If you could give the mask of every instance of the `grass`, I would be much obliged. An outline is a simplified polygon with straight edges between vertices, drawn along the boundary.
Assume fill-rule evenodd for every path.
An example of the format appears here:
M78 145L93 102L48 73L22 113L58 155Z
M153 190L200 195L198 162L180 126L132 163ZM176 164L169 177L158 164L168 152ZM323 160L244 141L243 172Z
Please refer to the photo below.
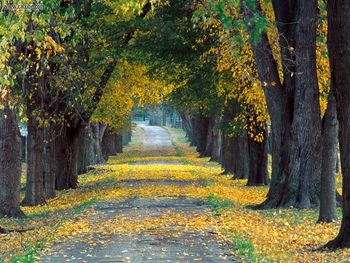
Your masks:
M233 254L241 257L243 262L262 263L266 263L275 262L273 261L265 258L255 250L254 246L247 236L241 235L240 235L236 233L231 244L232 245L231 252Z
M212 195L208 197L207 200L208 205L210 206L212 210L215 214L219 214L220 211L227 208L232 207L233 207L233 202L229 200L225 200L224 198L217 197Z
M95 204L97 200L93 198L91 200L84 202L68 211L66 211L65 215L59 217L58 221L50 227L50 233L46 233L49 235L43 235L40 239L29 240L24 237L24 238L19 239L21 250L12 256L6 256L11 254L11 250L3 254L0 259L0 262L11 262L15 263L19 262L28 263L37 262L39 258L41 249L51 243L55 238L55 233L59 227L62 227L69 220L71 220L88 208ZM18 219L17 222L18 225L22 225L21 229L25 229L27 227L23 227L30 221L41 219L48 219L51 217L59 215L51 212L42 213L30 215L22 219Z
M176 129L168 129L175 147L167 149L145 149L139 145L142 140L142 130L139 129L138 142L127 147L124 153L110 158L108 164L94 167L92 171L79 177L79 188L57 193L57 198L48 201L44 206L22 208L28 216L23 219L14 219L6 218L0 219L0 226L9 229L35 229L22 234L16 233L0 235L0 254L4 257L3 262L33 262L41 251L54 242L65 242L69 237L87 240L86 236L101 228L105 229L106 236L114 231L118 233L136 229L141 233L144 228L154 227L154 224L160 224L159 229L171 222L176 222L183 226L190 226L203 231L213 228L218 234L218 238L230 244L233 254L241 257L243 262L345 262L350 256L350 249L335 251L312 251L335 237L339 228L339 221L331 224L316 224L318 213L316 209L301 210L293 209L253 210L247 209L247 205L259 204L265 200L268 187L246 187L246 180L233 180L223 174L219 164L209 162L209 158L199 158L193 147L188 147L183 131ZM119 221L113 221L105 226L103 221L100 225L91 219L96 212L92 207L95 202L103 202L118 201L133 197L154 198L170 198L178 196L203 199L213 209L207 215L194 218L185 218L181 215L169 215L146 222L135 222L134 218L126 217ZM197 181L201 183L181 187L173 186L151 186L141 185L137 189L123 188L122 180L160 180ZM132 165L136 162L146 163L153 162L167 162L167 166L151 165ZM55 239L50 241L53 235Z
M133 139L129 144L129 146L142 146L145 139L145 133L143 129L139 126L135 126L133 129L132 135Z

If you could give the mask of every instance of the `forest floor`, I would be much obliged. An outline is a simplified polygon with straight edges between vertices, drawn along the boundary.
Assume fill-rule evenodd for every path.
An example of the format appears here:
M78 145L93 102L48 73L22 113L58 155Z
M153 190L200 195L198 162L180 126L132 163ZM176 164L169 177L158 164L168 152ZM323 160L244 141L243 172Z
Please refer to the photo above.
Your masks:
M350 250L328 251L314 251L336 235L339 227L339 222L331 224L316 224L318 212L314 210L252 210L246 207L264 201L268 187L246 187L246 180L232 180L230 176L225 176L217 163L209 162L208 158L199 158L194 149L188 146L183 131L176 129L151 128L142 124L134 132L132 141L122 154L111 157L106 165L95 166L86 174L79 177L79 189L59 192L55 199L47 201L45 205L23 209L27 217L20 219L0 218L0 226L9 229L25 229L29 231L0 234L0 261L10 262L182 262L346 262L350 257Z

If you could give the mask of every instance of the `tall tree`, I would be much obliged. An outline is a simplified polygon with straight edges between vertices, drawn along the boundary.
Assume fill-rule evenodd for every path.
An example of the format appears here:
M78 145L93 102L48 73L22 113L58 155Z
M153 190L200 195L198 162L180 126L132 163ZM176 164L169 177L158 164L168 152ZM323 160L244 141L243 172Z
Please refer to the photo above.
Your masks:
M4 108L0 110L0 217L11 216L15 216L15 217L24 215L20 208L20 195L19 191L20 189L21 167L21 140L15 114L7 105Z
M337 114L339 123L339 138L343 184L343 215L340 230L338 236L333 240L329 242L326 246L331 248L344 247L350 247L350 117L350 106L349 102L350 98L350 91L349 87L350 81L350 63L349 42L348 40L350 32L350 2L345 0L328 0L328 43L329 57L331 69L331 84L335 94Z
M214 5L216 11L225 27L229 30L238 42L242 42L241 32L249 32L249 41L253 51L255 63L264 91L269 115L271 119L273 144L272 149L272 175L270 188L267 199L260 207L264 208L279 207L293 207L306 208L319 204L319 192L321 139L321 125L318 84L316 70L316 31L318 8L316 0L306 1L298 0L294 1L272 0L274 16L279 38L279 48L277 54L269 41L266 31L266 16L262 13L261 1L242 1L230 1L228 5L222 1ZM281 77L278 64L282 66Z
M321 185L320 186L320 201L319 222L334 222L337 218L337 212L336 208L337 204L336 195L336 169L338 153L338 124L336 108L336 103L333 91L331 89L328 100L328 105L324 116L322 122L322 142L323 146L322 157Z

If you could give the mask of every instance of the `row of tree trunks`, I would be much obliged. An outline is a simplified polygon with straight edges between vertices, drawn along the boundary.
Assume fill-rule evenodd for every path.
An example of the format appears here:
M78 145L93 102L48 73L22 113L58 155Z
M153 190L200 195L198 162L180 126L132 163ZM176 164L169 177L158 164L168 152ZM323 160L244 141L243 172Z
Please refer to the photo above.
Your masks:
M100 123L92 123L86 127L82 127L76 134L65 126L58 124L50 126L48 130L47 137L48 142L46 147L47 163L44 175L44 184L42 181L26 189L34 189L34 187L39 187L43 185L44 192L44 196L48 199L55 197L55 190L60 190L74 188L77 186L77 175L86 172L89 165L105 163L110 155L122 152L123 144L123 136L111 134L107 132L107 126ZM28 152L33 154L31 143L28 137ZM34 156L42 156L43 152L40 150L41 155L36 151ZM30 131L30 126L28 126L29 134L33 134ZM35 201L31 204L25 203L27 205L34 205ZM39 131L36 127L34 131Z
M211 160L221 163L225 174L233 174L235 179L248 179L248 185L265 185L269 183L269 180L267 170L267 155L266 130L264 130L264 138L263 142L257 142L250 138L246 132L239 135L229 135L216 128L217 123L221 122L219 115L214 115L209 117L197 116L191 118L182 113L184 128L192 145L197 147L197 151L199 152L201 157L211 157ZM228 110L223 117L223 121L228 123L234 118L232 110Z

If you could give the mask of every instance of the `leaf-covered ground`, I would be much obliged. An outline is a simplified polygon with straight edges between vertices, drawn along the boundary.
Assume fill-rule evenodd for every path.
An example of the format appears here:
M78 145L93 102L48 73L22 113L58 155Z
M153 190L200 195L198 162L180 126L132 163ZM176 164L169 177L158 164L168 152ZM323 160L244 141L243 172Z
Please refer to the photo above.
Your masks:
M137 262L138 258L131 255L138 249L139 257L160 262L171 255L169 251L175 248L179 262L189 260L204 261L216 256L212 262L231 260L257 262L346 262L350 256L350 250L342 250L334 252L322 251L313 251L336 235L340 223L328 224L316 224L317 210L270 210L262 211L252 210L246 207L263 201L267 192L267 187L245 187L246 180L232 180L227 176L221 175L222 171L219 165L198 157L194 150L187 145L181 130L168 129L172 137L173 148L144 148L141 143L144 138L142 130L138 129L131 145L127 147L124 153L110 159L108 164L94 167L88 174L80 176L78 189L60 192L56 198L41 206L23 209L28 216L23 219L0 219L0 226L9 229L25 229L29 231L0 234L0 250L2 261L9 262L29 262L52 259L58 256L64 261L90 262L94 253L100 250L105 254L107 262L113 255L112 244L119 244L120 260L127 262ZM188 250L194 253L180 252L186 248L179 245L184 242L203 246L202 250ZM138 244L138 248L134 248L126 244ZM158 253L147 253L152 250ZM174 240L179 242L170 243Z

